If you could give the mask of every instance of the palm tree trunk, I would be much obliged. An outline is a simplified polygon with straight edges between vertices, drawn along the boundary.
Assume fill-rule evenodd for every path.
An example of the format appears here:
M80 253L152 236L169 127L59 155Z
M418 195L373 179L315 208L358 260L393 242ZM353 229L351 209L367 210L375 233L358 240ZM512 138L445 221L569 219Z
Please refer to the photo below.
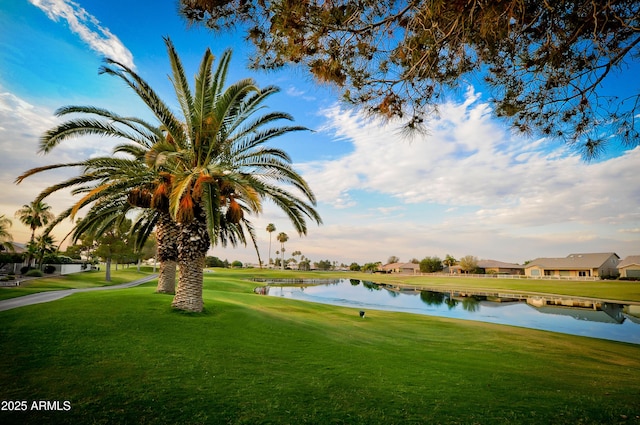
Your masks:
M157 234L157 257L160 264L157 287L156 292L173 294L175 293L176 271L178 256L177 242L179 233L179 229L177 224L173 220L168 212L160 212L156 230Z
M192 312L201 312L203 309L203 300L202 296L203 282L203 270L205 262L205 255L203 254L197 258L193 258L188 261L180 261L179 266L180 270L179 275L179 280L172 306L177 309Z
M203 212L200 212L192 222L178 224L180 231L178 238L178 264L180 271L178 285L172 304L173 308L191 312L201 312L203 309L203 300L202 296L203 282L203 271L205 263L205 257L210 245L210 240L206 225L206 219Z
M177 261L167 260L165 261L161 261L159 266L158 283L156 290L157 293L161 293L174 294L176 286L176 279Z
M111 282L111 258L110 256L106 258L105 267L106 271L105 272L105 279L107 282Z

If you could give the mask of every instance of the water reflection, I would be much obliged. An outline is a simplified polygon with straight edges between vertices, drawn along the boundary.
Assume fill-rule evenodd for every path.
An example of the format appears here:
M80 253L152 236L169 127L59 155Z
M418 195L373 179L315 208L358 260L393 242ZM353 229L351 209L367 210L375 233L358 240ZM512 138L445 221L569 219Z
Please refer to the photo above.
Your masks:
M298 286L264 286L256 288L256 292L266 295L284 297L322 303L373 310L387 310L504 324L640 344L640 306L608 303L603 301L552 296L505 295L456 291L444 292L395 287L391 285L353 279L344 279L321 285L316 280L313 285ZM367 318L372 317L373 313L367 312Z

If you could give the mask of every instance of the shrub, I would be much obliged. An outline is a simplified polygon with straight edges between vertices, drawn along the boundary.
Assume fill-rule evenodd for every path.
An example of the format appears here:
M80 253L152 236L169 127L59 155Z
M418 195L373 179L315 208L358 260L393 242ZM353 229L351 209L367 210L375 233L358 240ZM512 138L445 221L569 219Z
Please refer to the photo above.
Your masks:
M42 271L37 269L29 269L25 274L25 276L32 277L41 277L44 275Z
M46 265L44 268L44 273L49 274L50 274L54 273L56 269L55 266L51 265Z

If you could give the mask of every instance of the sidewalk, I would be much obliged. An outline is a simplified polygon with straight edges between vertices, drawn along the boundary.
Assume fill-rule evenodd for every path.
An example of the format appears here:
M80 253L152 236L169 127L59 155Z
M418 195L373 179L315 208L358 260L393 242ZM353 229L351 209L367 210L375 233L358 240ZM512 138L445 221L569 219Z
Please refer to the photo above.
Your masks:
M0 301L0 311L8 310L19 307L47 302L54 301L75 293L84 292L104 290L121 289L134 287L157 278L157 273L131 282L112 286L105 286L90 288L70 289L55 291L47 291L9 299Z

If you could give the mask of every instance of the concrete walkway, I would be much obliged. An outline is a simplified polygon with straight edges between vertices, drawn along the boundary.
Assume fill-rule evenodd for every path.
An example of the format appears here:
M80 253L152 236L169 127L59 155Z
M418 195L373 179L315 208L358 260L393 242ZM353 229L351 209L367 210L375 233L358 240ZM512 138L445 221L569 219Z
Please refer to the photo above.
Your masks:
M28 305L36 304L58 300L74 293L94 291L120 289L129 288L137 286L157 278L157 273L134 281L118 285L87 288L71 289L52 291L41 292L0 301L0 311L3 311Z

